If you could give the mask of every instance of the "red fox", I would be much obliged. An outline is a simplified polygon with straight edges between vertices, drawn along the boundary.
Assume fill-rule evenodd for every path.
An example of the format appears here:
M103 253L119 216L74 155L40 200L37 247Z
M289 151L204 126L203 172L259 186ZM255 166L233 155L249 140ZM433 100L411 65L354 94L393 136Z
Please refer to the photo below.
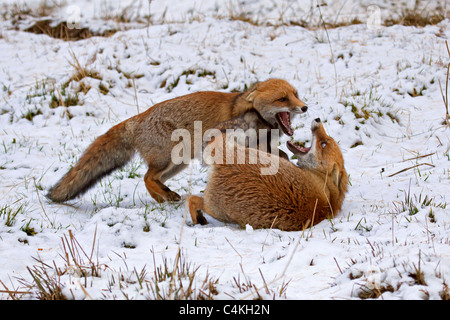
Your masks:
M225 163L212 165L208 183L203 198L193 195L188 198L190 215L194 224L203 224L207 223L202 211L223 222L235 223L243 227L248 224L254 228L276 228L288 231L301 230L309 223L316 224L324 219L333 217L341 208L348 184L348 177L344 167L344 162L342 154L336 142L330 137L326 133L320 119L315 119L311 124L312 142L310 147L300 147L288 140L287 147L298 157L297 166L287 160L280 158L278 171L272 175L261 175L260 170L261 164L229 164ZM251 148L246 148L247 153L251 153ZM211 144L217 144L217 140L213 140ZM264 155L268 157L276 157L269 154ZM220 150L220 145L215 147Z
M172 201L178 201L182 198L175 192L169 189L163 182L183 170L188 164L184 163L176 164L171 160L171 151L176 143L170 138L175 129L184 129L189 131L193 140L194 126L194 121L202 121L202 134L219 122L229 120L246 112L254 110L273 128L277 128L289 136L293 134L290 120L293 115L307 111L307 107L303 101L299 100L297 92L287 81L280 79L270 79L263 82L259 82L247 91L230 93L208 91L192 93L159 103L145 111L118 124L94 141L87 149L73 168L68 171L55 186L49 190L47 197L56 202L64 202L84 193L104 176L123 166L138 152L148 165L148 170L144 178L146 189L157 202ZM194 144L192 143L191 160L195 155Z

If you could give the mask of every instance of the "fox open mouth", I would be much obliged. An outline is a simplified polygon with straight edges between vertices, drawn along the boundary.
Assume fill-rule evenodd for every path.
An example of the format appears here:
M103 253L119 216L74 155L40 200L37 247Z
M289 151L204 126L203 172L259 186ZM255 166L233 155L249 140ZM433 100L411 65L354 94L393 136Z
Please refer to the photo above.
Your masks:
M301 146L294 143L290 141L288 141L287 144L288 149L292 152L297 155L304 155L308 153L310 151L311 147L301 147Z
M282 130L286 135L291 136L293 135L293 129L291 128L290 113L288 112L280 112L276 114L276 118Z

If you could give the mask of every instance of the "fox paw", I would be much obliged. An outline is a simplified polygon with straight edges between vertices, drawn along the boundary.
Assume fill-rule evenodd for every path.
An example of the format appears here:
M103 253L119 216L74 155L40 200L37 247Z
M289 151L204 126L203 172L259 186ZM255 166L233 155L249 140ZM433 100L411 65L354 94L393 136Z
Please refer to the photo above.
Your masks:
M201 225L205 225L209 223L207 221L206 219L203 215L203 213L199 210L197 210L196 223L197 225L197 223Z
M151 194L154 199L159 203L163 203L167 201L175 201L173 202L179 201L181 200L181 196L175 192L171 191L167 191L164 195L155 194Z
M181 196L175 192L174 191L170 191L168 192L167 193L167 200L172 201L179 201L181 200Z

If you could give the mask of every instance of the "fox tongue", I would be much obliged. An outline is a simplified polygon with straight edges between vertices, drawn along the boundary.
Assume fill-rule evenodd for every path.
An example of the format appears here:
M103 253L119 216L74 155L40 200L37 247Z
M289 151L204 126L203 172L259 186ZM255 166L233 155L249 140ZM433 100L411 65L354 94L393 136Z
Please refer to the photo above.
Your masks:
M302 155L307 153L310 151L311 147L302 147L298 145L293 143L290 140L289 142L288 140L287 145L291 152L292 152L297 155Z
M310 148L311 147L300 147L297 149L301 152L305 153L309 152Z
M293 131L291 127L290 120L290 116L289 112L279 112L277 115L278 121L284 133L290 136L294 135L293 134Z

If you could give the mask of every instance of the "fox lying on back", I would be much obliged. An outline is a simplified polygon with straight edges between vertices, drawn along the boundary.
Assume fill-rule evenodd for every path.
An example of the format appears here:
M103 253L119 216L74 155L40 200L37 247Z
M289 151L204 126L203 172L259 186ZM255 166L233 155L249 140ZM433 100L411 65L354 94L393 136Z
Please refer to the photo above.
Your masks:
M189 196L189 209L194 224L205 224L206 220L203 215L202 210L217 219L225 222L236 223L243 227L248 224L255 228L276 228L288 231L300 230L310 223L315 224L329 217L333 217L341 208L348 184L348 178L344 166L343 156L336 142L326 134L320 119L316 119L312 123L311 129L313 135L311 148L302 148L290 142L287 143L288 148L297 156L298 160L297 166L284 159L280 158L278 172L272 175L262 175L260 171L261 164L213 164L204 197L194 196ZM266 157L275 157L267 153ZM249 148L245 148L247 152L251 152Z
M258 83L246 92L227 93L210 91L193 93L159 103L146 111L116 125L103 135L97 138L88 148L74 167L70 169L54 187L49 190L47 197L56 202L62 202L72 199L86 191L103 177L126 164L137 151L147 163L149 168L144 178L146 188L153 198L160 202L171 200L176 201L180 200L180 196L163 184L165 181L178 173L188 165L184 163L176 164L171 160L171 152L177 142L171 140L172 133L177 129L184 129L190 131L192 148L191 157L195 157L194 132L194 121L202 121L202 135L216 124L233 118L251 110L256 112L273 128L278 129L288 135L292 135L293 131L290 125L291 116L297 113L304 113L307 109L305 103L298 99L297 91L285 80L276 79L271 79Z

